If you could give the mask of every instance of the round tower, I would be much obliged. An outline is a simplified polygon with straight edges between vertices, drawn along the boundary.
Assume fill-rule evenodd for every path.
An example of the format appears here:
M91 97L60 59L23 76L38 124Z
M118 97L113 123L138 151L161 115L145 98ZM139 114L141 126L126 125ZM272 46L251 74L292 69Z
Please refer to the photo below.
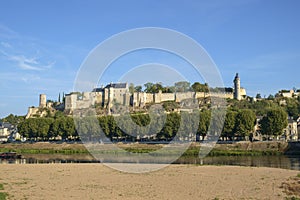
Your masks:
M241 90L240 85L240 80L239 75L237 72L234 80L234 99L239 100L241 100L241 95L240 88Z
M44 94L40 94L40 98L39 107L41 108L45 108L46 106L46 95Z

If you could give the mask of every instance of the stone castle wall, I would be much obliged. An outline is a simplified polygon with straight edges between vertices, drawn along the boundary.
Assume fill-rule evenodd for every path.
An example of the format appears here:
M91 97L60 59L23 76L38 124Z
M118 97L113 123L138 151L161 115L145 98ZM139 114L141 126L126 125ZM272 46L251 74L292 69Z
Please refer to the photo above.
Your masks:
M104 92L84 92L81 99L78 98L78 93L73 93L65 96L65 109L73 110L76 108L87 108L95 103L100 104L104 107L108 107L108 105L112 106L113 102L116 102L123 105L130 105L134 107L143 107L147 104L152 103L160 103L168 101L174 101L178 103L186 99L198 99L212 97L218 97L231 99L235 98L233 93L215 93L193 92L167 93L161 93L163 92L155 93L136 92L132 94L126 91L123 95L120 91L116 92L112 90L104 90ZM241 94L244 96L246 92L245 89L241 89Z
M175 93L162 93L160 90L159 92L154 94L154 103L159 103L167 101L175 101Z
M162 93L162 91L155 93L135 92L132 94L129 93L127 84L110 84L104 88L101 89L96 92L86 92L82 93L82 98L78 98L78 93L73 93L66 95L65 100L65 108L72 110L79 107L86 108L96 103L101 105L106 108L112 107L113 103L118 103L124 105L130 105L134 107L143 107L147 104L154 103L160 103L164 102L169 101L181 102L186 99L206 99L210 97L218 97L222 98L231 99L235 98L238 100L246 96L246 90L240 87L240 80L237 73L234 81L235 87L232 92L217 93L209 92L211 93L199 92L189 92L167 93Z
M175 100L176 102L180 102L185 99L197 98L197 95L195 95L195 92L177 92L179 93L175 93Z

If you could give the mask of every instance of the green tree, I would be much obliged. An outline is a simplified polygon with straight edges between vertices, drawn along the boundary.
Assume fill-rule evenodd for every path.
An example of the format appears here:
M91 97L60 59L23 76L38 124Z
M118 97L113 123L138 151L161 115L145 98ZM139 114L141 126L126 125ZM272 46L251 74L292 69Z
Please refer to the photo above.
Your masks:
M265 135L272 136L278 136L282 134L283 133L283 129L287 127L288 123L288 119L287 121L288 116L286 112L284 110L280 109L271 109L273 110L269 110L265 116L260 121L260 125L261 133Z
M194 90L192 91L199 92L207 92L205 93L209 92L208 86L205 82L205 84L198 83L200 82L196 82L190 87Z
M148 93L158 93L160 89L162 92L164 88L161 83L156 83L154 84L149 82L145 84L144 83L145 89L144 91Z
M130 83L129 86L129 91L132 95L135 91L135 88L133 83Z
M36 133L37 137L41 138L43 140L48 140L48 133L50 129L50 127L54 120L53 118L36 118L37 128Z
M256 96L257 99L261 99L262 98L260 93L259 92Z
M175 91L175 86L170 86L172 87L163 87L162 92L163 93L174 93Z
M112 141L114 137L121 137L123 136L123 132L122 131L118 126L113 116L104 116L99 118L98 117L100 127L102 131L103 131L106 136L107 137L109 137ZM96 135L99 136L99 133Z
M66 139L70 137L77 137L77 134L73 118L69 117L59 117L55 119L55 120L51 125L50 129L48 133L48 138L50 138L60 136L64 139Z
M141 92L142 90L142 86L138 85L139 86L135 86L134 89L135 92Z
M86 142L94 141L98 141L100 137L100 133L99 120L93 116L88 116L84 117L78 117L74 118L74 122L76 125L76 129L82 140Z
M50 129L50 127L54 120L51 118L29 118L19 124L18 129L21 135L24 137L32 139L40 139L47 140L48 138L48 133Z
M16 126L17 125L25 120L25 117L23 116L19 116L11 114L8 115L8 116L2 119L3 122L7 122L11 124Z
M204 140L205 136L206 136L210 125L211 115L211 111L209 110L205 110L200 112L199 124L197 132L198 135L202 136L202 140Z
M158 93L160 91L164 91L164 86L163 88L162 83L156 83L154 86L153 92L156 93Z
M64 91L62 97L62 101L65 105L65 96Z
M177 113L171 113L167 115L166 121L163 128L157 135L158 138L160 139L164 139L169 140L173 138L177 133L180 125L180 119L181 119L179 114Z
M286 110L289 116L295 118L293 119L297 119L300 114L299 109L299 103L297 99L291 98L287 98L285 99L287 104L286 106Z
M144 84L145 90L144 88L144 92L151 93L152 93L153 88L154 84L150 82L148 82Z
M133 114L135 115L131 115L131 119L138 125L141 126L145 126L149 124L150 122L150 116L147 114Z
M26 120L22 122L18 125L18 130L19 132L23 137L30 138L31 134L31 129L30 125L29 120Z
M190 83L186 81L179 81L181 82L176 82L174 86L175 86L175 91L178 92L186 92L190 90Z
M61 132L60 127L60 121L62 120L57 119L56 118L52 124L51 124L48 134L48 138L54 138L52 137L62 136L63 133Z
M54 117L55 119L63 117L65 117L64 113L61 111L56 111L54 115Z
M181 126L177 128L175 132L172 134L174 134L173 136L178 133L180 137L184 139L189 141L193 141L196 136L196 139L198 134L199 120L200 116L199 115L199 111L196 111L191 113L189 112L181 112L180 115L180 122ZM179 124L178 122L174 122L175 124Z
M235 133L240 137L251 136L252 132L253 132L256 121L256 116L254 112L252 110L248 109L243 109L238 112L236 119Z
M230 139L231 141L234 135L235 128L236 122L236 118L238 113L234 111L228 111L226 114L224 125L221 137L226 137Z
M267 99L270 100L274 100L275 96L274 98L274 95L270 94Z

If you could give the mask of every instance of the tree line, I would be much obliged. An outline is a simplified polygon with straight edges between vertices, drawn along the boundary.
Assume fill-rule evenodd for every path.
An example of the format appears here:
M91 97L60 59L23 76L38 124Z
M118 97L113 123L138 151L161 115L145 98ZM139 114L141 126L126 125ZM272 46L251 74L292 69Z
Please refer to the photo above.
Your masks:
M277 97L273 99L262 99L258 101L254 101L251 99L239 101L235 100L228 100L228 110L225 118L225 122L222 131L221 138L225 140L242 139L252 137L254 127L256 123L256 118L261 119L258 125L259 131L262 134L270 137L282 135L283 130L287 125L287 119L289 115L295 119L300 116L300 98L289 98ZM79 138L78 133L76 130L73 117L65 116L61 111L56 111L56 113L45 118L33 118L27 119L23 116L9 115L1 121L8 122L18 127L18 131L26 138L39 138L45 140L52 139L58 137L65 139L70 138ZM130 140L137 136L133 133L137 130L133 130L129 122L132 120L140 125L146 125L150 123L150 118L148 114L136 114L132 113L130 118L123 118L117 122L113 116L106 116L98 117L97 120L106 136L110 138L124 138ZM182 137L187 137L184 130L179 130L180 120L183 113L179 114L174 112L167 115L165 125L163 120L156 119L156 127L162 127L158 132L155 127L147 126L149 132L156 134L156 139L170 140L175 137L176 133L180 133ZM211 110L202 108L202 111L197 111L200 116L198 122L193 122L194 124L199 125L197 131L191 131L196 134L189 136L193 137L202 138L206 136L210 124L211 114ZM81 133L96 132L97 128L90 130L88 121L77 127ZM163 106L165 110L171 112L181 106L174 102L165 102ZM188 130L193 128L191 121L181 126ZM133 134L127 136L128 132ZM121 125L122 129L117 127ZM93 135L88 135L92 138Z
M170 140L174 139L181 140L202 140L207 136L211 121L211 110L206 110L198 111L191 113L184 112L180 113L175 112L166 114L165 119L161 116L154 119L154 122L151 123L151 119L149 114L132 114L126 117L100 116L102 117L86 117L77 119L72 117L61 115L59 117L47 118L32 118L26 119L19 123L18 130L22 136L32 140L52 140L56 138L67 139L79 139L79 135L85 140L97 140L101 139L99 133L100 127L105 136L113 140L120 140L133 141L142 139L149 140ZM249 109L240 109L238 110L230 110L226 113L224 125L222 129L221 139L226 140L243 140L248 137L251 140L257 120L254 110ZM281 135L283 130L287 125L287 113L282 109L277 108L268 110L266 115L260 120L259 126L262 134L270 136L276 136ZM212 124L215 126L221 126L224 124ZM132 123L138 125L133 127ZM217 120L212 123L219 123Z
M161 83L153 83L149 82L144 84L144 90L143 87L141 85L133 86L135 85L131 83L129 86L129 90L131 93L138 92L155 93L159 93L157 92L162 91L162 93L166 93L183 92L193 91L196 92L204 92L208 93L209 91L209 87L207 83L202 84L198 82L196 82L191 85L191 83L186 81L179 81L181 82L177 82L172 86L163 86L163 84Z

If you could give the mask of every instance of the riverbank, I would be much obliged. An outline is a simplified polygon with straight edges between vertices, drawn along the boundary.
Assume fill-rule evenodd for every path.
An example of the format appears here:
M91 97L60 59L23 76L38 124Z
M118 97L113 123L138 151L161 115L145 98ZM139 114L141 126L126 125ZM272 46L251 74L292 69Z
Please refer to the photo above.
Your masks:
M222 166L171 165L158 171L149 173L139 174L133 174L125 173L113 170L101 164L47 164L43 165L2 165L0 172L0 183L3 187L2 193L7 193L9 199L99 199L185 199L284 199L287 197L297 196L288 188L296 186L293 181L297 178L298 171L280 169Z
M11 152L11 151L19 153L41 154L53 154L58 153L62 154L63 153L67 154L88 153L88 152L83 144L77 143L62 143L40 142L36 142L34 143L10 143L0 144L0 152Z
M234 142L236 143L216 144L213 149L210 153L210 156L246 156L277 155L281 155L285 154L292 155L300 155L300 143L274 142ZM88 152L83 144L77 143L61 143L39 142L34 143L12 143L0 144L0 152L13 152L29 154L57 154L55 153L64 154L83 154ZM120 143L115 144L121 148L131 152L140 153L147 153L152 152L161 148L165 145L161 144L148 144L130 143L126 144ZM201 145L200 143L192 143L187 151L182 156L198 156Z

